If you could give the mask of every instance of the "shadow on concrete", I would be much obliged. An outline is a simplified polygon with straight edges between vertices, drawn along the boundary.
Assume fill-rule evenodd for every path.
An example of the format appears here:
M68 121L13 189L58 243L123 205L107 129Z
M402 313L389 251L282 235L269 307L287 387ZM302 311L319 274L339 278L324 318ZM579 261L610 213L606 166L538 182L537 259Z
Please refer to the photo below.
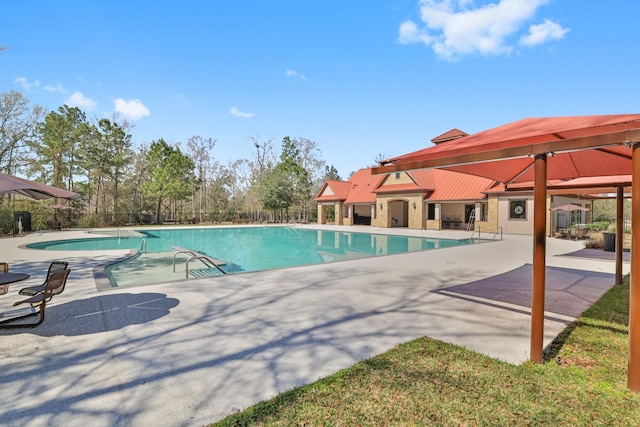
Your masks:
M554 313L574 317L578 317L585 310L593 304L609 289L614 285L615 274L602 273L555 267L546 267L545 310ZM526 264L518 268L499 275L461 285L442 289L448 293L456 293L462 296L472 296L529 308L531 307L532 265Z
M165 294L157 293L126 293L122 294L104 295L57 304L53 302L46 309L45 321L40 325L32 329L4 330L3 334L28 332L45 337L62 335L73 336L92 334L121 329L130 325L147 323L156 320L169 314L171 309L179 305L179 301L174 298L168 298ZM32 319L25 319L25 323L32 322Z
M558 256L569 257L585 258L589 259L606 260L615 261L615 252L609 251L605 251L601 249L596 249L586 248L577 251L560 255ZM630 262L630 252L626 251L623 251L622 258L624 262Z

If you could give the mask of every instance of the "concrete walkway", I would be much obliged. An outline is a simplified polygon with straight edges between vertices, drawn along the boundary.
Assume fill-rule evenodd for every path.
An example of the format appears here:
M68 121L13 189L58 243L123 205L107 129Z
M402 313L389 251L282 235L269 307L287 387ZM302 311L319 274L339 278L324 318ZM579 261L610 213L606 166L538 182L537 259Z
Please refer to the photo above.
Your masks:
M11 270L30 272L32 279L13 286L8 295L0 296L0 311L10 309L21 286L41 283L50 260L67 259L72 270L66 290L47 307L47 320L36 329L0 330L0 424L28 426L203 426L285 390L314 381L409 340L425 336L457 344L512 363L528 359L530 318L526 303L497 298L495 290L487 295L477 292L478 287L460 287L514 270L532 262L532 237L505 234L504 240L490 243L288 269L98 291L93 270L128 254L124 251L89 253L24 250L25 243L82 236L82 231L63 231L0 239L1 260L10 262ZM582 242L548 239L548 266L570 271L571 291L590 304L613 283L613 261L557 256L582 249ZM399 229L333 227L341 231L390 232L421 236L465 238L468 232L441 233ZM573 318L570 314L549 312L545 325L545 344L551 341ZM597 276L601 287L582 292L579 277ZM518 284L518 293L527 291Z

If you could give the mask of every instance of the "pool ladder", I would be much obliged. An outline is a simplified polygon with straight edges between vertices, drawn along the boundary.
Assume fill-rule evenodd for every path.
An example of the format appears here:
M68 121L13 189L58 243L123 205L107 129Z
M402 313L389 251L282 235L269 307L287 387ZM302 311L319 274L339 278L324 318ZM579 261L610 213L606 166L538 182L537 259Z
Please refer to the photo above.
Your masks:
M141 247L140 252L145 253L147 253L146 239L144 238L142 238ZM118 229L118 239L119 241L122 237L122 230L120 229Z
M493 240L497 240L495 239L499 236L501 241L503 237L503 233L502 226L499 226L498 229L494 235L492 239ZM480 239L481 235L480 236L481 231L480 226L477 226L475 230L473 232L470 238L473 239L477 231L477 238Z
M214 259L210 257L191 250L179 247L171 247L175 252L173 256L173 271L175 274L176 261L176 257L180 254L184 254L189 256L185 264L185 278L189 279L189 263L194 260L200 261L204 264L209 268L215 268L218 272L224 274L228 274L223 270L219 266L220 261ZM198 276L205 276L202 274L198 274ZM192 270L192 275L195 275L193 271Z

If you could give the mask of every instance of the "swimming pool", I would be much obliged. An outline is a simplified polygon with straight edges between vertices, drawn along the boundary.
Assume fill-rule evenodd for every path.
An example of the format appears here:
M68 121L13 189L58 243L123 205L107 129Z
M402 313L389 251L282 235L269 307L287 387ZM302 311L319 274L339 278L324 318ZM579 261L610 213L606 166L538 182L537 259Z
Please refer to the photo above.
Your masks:
M227 273L235 273L266 270L420 251L479 243L487 240L473 239L442 239L314 229L285 226L242 227L217 227L140 230L125 233L119 236L42 242L29 245L30 248L48 250L78 250L83 251L121 249L132 249L138 252L136 256L107 268L107 274L113 286L120 286L131 280L131 276L151 275L152 271L158 277L160 270L165 272L154 282L185 278L184 267L186 257L179 257L178 275L169 276L167 266L172 266L175 245L227 262L221 268Z

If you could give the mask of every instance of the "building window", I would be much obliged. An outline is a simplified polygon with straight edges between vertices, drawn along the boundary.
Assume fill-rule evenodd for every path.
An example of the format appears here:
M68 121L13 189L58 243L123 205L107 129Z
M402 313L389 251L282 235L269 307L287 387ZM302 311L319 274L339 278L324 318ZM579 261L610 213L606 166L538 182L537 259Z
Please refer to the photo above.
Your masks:
M400 179L400 172L396 172L395 175L395 179Z
M465 207L465 215L464 222L466 223L470 223L476 220L480 220L475 218L475 204L466 204Z
M435 203L430 203L428 204L427 215L427 219L430 220L435 220Z
M527 200L509 200L509 219L522 220L526 220L526 208Z
M582 218L582 212L579 210L575 210L570 212L571 216L571 224L579 224L583 223ZM577 203L571 203L572 205L581 207L583 206Z

